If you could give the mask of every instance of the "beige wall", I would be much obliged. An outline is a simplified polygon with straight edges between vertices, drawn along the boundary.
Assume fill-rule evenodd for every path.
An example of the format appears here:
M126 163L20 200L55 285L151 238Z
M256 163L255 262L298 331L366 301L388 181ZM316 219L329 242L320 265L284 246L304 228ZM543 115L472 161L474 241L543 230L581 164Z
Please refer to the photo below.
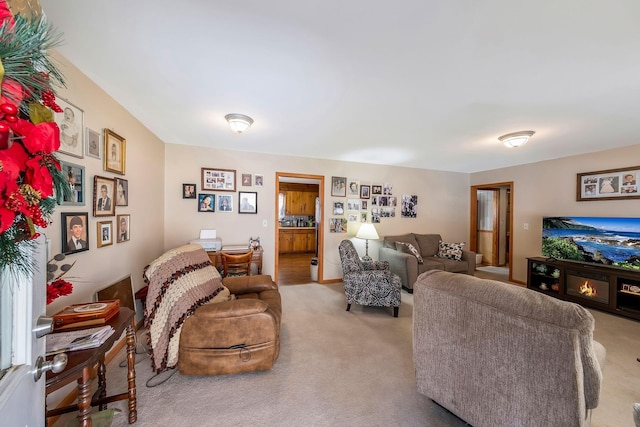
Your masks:
M127 275L131 275L135 290L143 286L141 274L143 268L148 262L161 254L163 250L164 218L163 204L164 188L164 145L159 139L95 84L65 59L54 52L54 56L67 82L67 89L58 91L60 96L84 111L84 126L101 133L104 128L111 129L126 139L126 174L123 176L104 171L102 161L91 157L80 158L59 154L59 159L86 167L85 196L86 202L84 206L59 206L53 216L53 223L44 230L50 242L51 256L61 251L60 212L87 212L89 216L88 234L90 247L88 251L69 255L68 259L77 261L66 277L75 285L72 295L59 298L46 308L49 315L69 304L91 300L95 292ZM97 221L113 221L114 231L116 217L93 217L93 179L95 175L112 178L118 176L129 181L129 207L116 207L116 214L131 214L131 238L129 242L117 243L97 249Z
M634 146L519 166L471 174L471 185L479 185L513 181L513 248L513 263L512 270L514 280L526 283L526 257L541 256L542 216L614 216L623 217L640 215L640 200L576 201L576 186L578 173L637 166L640 158L640 144ZM523 228L528 223L528 229Z
M444 172L305 158L269 155L172 144L165 144L165 207L166 225L164 247L168 249L197 238L200 228L214 228L224 244L248 244L249 237L260 236L264 248L263 273L273 274L275 259L276 188L275 177L276 172L323 175L325 179L324 198L325 202L323 223L325 228L323 280L342 278L342 273L337 248L341 239L354 237L360 224L348 224L348 233L328 233L328 221L332 214L332 201L330 184L332 176L342 176L358 180L362 184L381 184L389 182L393 184L393 195L398 197L398 203L402 194L418 194L418 215L416 219L400 218L400 207L396 209L396 218L384 218L376 226L380 236L409 232L438 232L448 241L468 241L469 183L467 174ZM237 191L257 191L258 195L258 215L237 214L237 192L234 195L234 213L222 212L209 213L197 212L197 200L182 199L182 183L196 183L199 192L201 188L201 167L235 169L237 174ZM241 187L239 181L242 173L264 174L264 187ZM369 253L377 258L379 242L369 242ZM359 251L364 256L364 241L353 239ZM230 194L222 191L213 194ZM266 219L267 227L262 225Z

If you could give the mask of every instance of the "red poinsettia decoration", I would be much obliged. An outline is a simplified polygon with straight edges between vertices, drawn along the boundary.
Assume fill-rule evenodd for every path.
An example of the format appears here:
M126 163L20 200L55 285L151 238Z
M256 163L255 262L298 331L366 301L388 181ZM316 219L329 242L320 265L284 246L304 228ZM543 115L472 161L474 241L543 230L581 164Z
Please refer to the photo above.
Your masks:
M47 304L49 304L59 297L62 296L71 294L73 290L73 285L69 282L62 279L59 279L47 284Z

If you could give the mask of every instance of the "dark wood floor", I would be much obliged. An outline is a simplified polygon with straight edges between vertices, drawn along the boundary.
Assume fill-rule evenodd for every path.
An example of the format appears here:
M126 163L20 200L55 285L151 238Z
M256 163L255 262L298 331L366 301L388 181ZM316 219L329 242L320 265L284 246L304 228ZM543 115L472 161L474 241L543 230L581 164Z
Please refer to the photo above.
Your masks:
M301 254L279 254L278 277L278 285L288 285L307 284L311 282L311 259L316 255L313 253L305 253Z

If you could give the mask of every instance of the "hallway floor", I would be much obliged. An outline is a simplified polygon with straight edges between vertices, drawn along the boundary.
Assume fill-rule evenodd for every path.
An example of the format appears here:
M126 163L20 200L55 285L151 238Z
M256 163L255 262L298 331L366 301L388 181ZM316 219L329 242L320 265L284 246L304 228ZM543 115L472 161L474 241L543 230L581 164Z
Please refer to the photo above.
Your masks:
M278 277L278 285L290 285L309 284L311 281L311 259L316 255L313 253L303 253L299 254L279 254Z

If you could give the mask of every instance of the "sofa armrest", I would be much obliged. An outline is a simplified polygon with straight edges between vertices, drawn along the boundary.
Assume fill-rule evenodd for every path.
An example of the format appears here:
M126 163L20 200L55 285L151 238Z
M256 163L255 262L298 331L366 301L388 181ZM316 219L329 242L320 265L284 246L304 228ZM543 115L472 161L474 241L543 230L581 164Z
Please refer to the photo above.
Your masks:
M379 259L382 261L388 261L391 271L399 276L403 287L407 289L413 289L413 285L417 279L418 267L416 257L390 248L381 247L379 250Z
M464 250L463 249L462 256L462 260L463 260L467 261L468 269L466 274L473 275L474 275L476 267L476 253L472 251Z
M218 303L211 303L200 306L195 312L193 316L210 319L219 318L238 317L250 315L266 311L269 305L260 299L250 298L245 299L241 299L226 301Z

